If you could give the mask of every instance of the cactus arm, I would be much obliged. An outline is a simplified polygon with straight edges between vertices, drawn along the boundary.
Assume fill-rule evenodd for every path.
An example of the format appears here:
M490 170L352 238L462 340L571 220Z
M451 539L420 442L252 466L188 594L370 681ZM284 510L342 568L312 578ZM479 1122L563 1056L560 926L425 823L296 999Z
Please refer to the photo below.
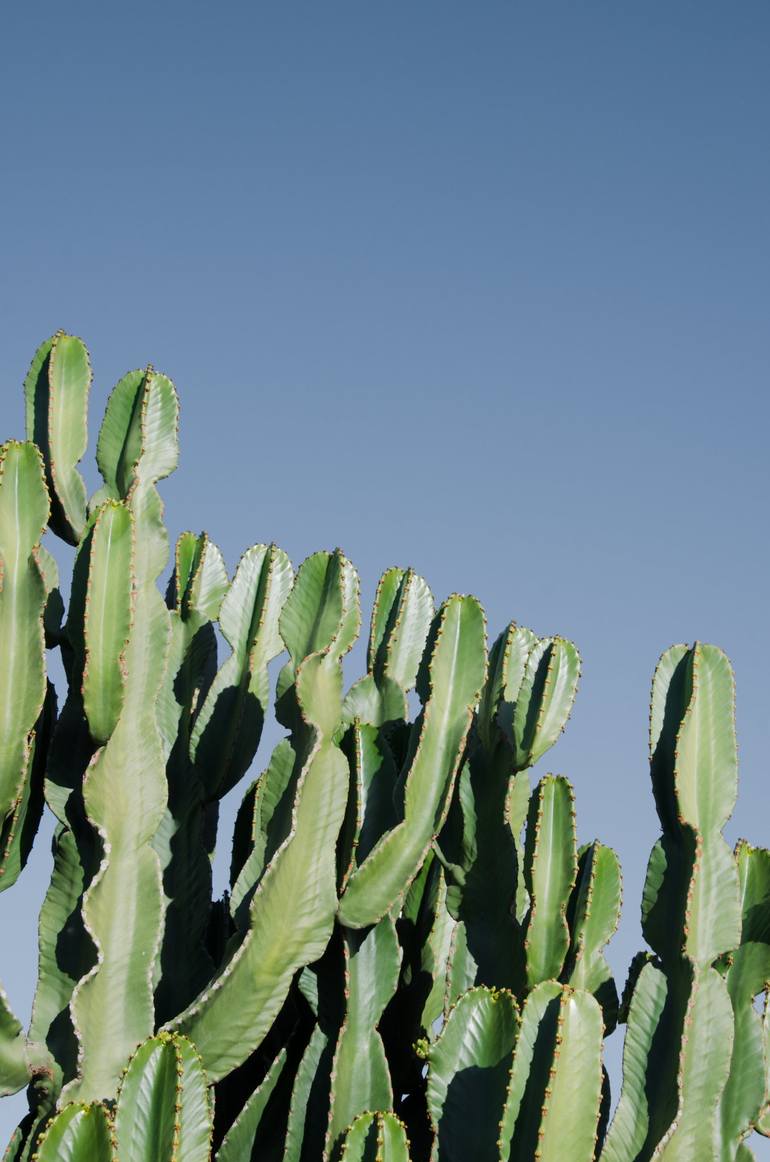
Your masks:
M246 795L242 807L244 814L238 822L243 833L248 832L241 841L241 853L236 862L236 844L233 845L233 872L238 871L234 876L230 904L231 914L240 928L245 926L247 917L243 915L244 904L247 912L252 890L287 834L282 825L286 799L291 790L293 773L295 769L296 755L289 739L284 739L275 747L267 768Z
M741 923L738 869L721 831L735 802L737 767L734 715L734 689L730 663L717 647L696 643L692 650L682 646L672 647L660 660L654 677L650 726L651 771L656 803L664 832L650 859L643 909L645 936L664 958L682 952L702 968L739 944ZM676 925L671 920L674 910L678 914Z
M524 846L522 840L522 832L528 812L531 789L527 772L520 772L510 779L505 806L505 817L514 841L517 870L517 879L514 906L514 913L518 924L523 922L529 904L524 871Z
M292 676L304 659L316 651L329 649L341 658L350 648L357 635L360 619L358 596L358 578L352 566L339 549L332 553L318 552L307 558L301 566L295 583L282 609L280 619L280 634L290 655Z
M398 985L401 954L393 919L388 916L366 932L344 931L346 1013L336 1046L332 1068L329 1121L326 1142L326 1157L331 1156L347 1126L365 1110L390 1108L394 1100L388 1062L377 1026Z
M342 719L345 724L358 720L363 723L379 726L392 722L405 721L408 714L408 705L403 689L389 678L384 678L378 683L370 673L355 682L344 699L342 714Z
M505 677L498 699L497 720L513 749L515 770L520 771L533 765L556 741L566 725L575 698L580 672L580 656L573 643L558 637L538 639L530 631L511 626L504 649Z
M444 871L437 863L434 868L436 883L431 904L424 917L427 929L420 945L420 958L418 970L415 974L415 986L423 992L424 1000L419 1006L417 1021L420 1036L430 1036L435 1022L448 1011L451 1005L473 982L475 970L470 980L459 982L456 989L452 988L452 971L454 966L458 923L450 914L446 905L447 890Z
M403 816L395 828L382 837L365 861L352 873L340 903L340 920L348 927L361 927L377 922L389 910L417 873L429 846L440 829L448 804L448 796L461 760L473 711L485 675L484 616L478 603L472 598L454 596L446 601L434 623L432 647L420 691L425 708L416 727L417 739L403 783Z
M49 681L43 707L34 729L28 737L25 771L21 792L11 814L0 829L0 890L10 887L17 879L27 862L42 815L44 803L44 779L50 741L56 718L56 694L53 686Z
M368 647L368 673L351 687L343 703L343 722L350 723L357 719L362 723L377 726L408 719L407 693L413 688L434 612L433 599L425 581L411 570L392 568L381 577L374 602Z
M724 979L713 969L704 969L694 981L686 1013L680 1051L678 1084L679 1106L673 1122L658 1144L651 1157L655 1162L682 1162L686 1159L717 1157L719 1152L718 1117L720 1099L728 1078L733 1041L733 1018L729 995Z
M745 840L740 840L736 846L735 855L738 867L742 921L741 942L757 941L770 944L770 850L753 847Z
M249 907L249 925L245 936L217 978L170 1026L187 1033L199 1048L209 1073L216 1081L242 1062L261 1040L281 1006L295 971L319 958L330 936L337 902L335 848L347 801L348 765L333 738L341 715L341 655L350 645L351 612L349 602L357 603L357 585L350 578L352 568L341 555L317 554L303 564L281 617L281 631L291 656L296 702L307 739L296 779L291 819L287 834L253 892ZM295 651L308 643L323 647L297 665ZM326 641L319 637L318 625L323 625ZM335 612L335 618L327 618L327 606ZM291 690L284 684L283 697Z
M623 1053L623 1072L620 1098L600 1155L601 1162L630 1162L638 1157L647 1139L650 1122L650 1071L654 1068L653 1045L664 1011L668 990L665 974L652 963L645 963L638 975L629 1006Z
M156 481L169 476L178 464L178 406L173 385L168 378L149 368L130 372L119 381L110 395L97 442L97 463L104 479L106 496L122 499L127 498L139 479Z
M47 1043L66 1079L73 1076L76 1068L77 1045L69 1011L69 1005L75 985L93 965L92 946L83 928L80 910L80 901L84 886L84 869L72 830L59 825L53 843L54 865L51 881L40 912L38 930L39 958L38 981L33 1003L30 1038Z
M351 766L351 794L340 850L340 894L344 893L350 876L365 860L382 837L399 823L394 804L397 774L389 740L393 733L377 729L385 724L405 720L408 714L407 693L414 685L434 611L432 596L424 580L412 572L395 568L387 571L380 580L374 604L368 650L369 673L351 688L343 703L343 722L352 723L345 740Z
M339 1157L339 1162L410 1162L409 1144L405 1125L391 1112L367 1112L358 1116L347 1130Z
M59 586L59 573L56 561L50 552L41 543L35 554L39 569L44 581L47 597L43 620L44 626L46 646L50 649L60 644L61 636L61 625L64 614L64 605Z
M130 633L132 613L133 567L133 524L129 506L116 502L107 502L100 508L90 533L89 574L84 626L85 658L82 680L82 698L91 736L97 745L105 744L115 728L123 703L125 684L125 652Z
M92 376L88 352L80 339L60 332L40 346L34 358L25 382L27 437L35 442L43 453L47 482L52 498L50 524L53 531L68 543L77 545L86 526L86 489L77 467L85 452L87 444L87 416L88 398Z
M451 857L447 869L447 905L454 918L462 922L467 945L477 966L476 983L515 989L520 983L522 972L519 944L512 909L516 898L519 869L517 841L507 819L506 806L510 785L511 757L509 748L501 740L491 753L479 746L471 746L469 759L461 773L447 823L439 839L442 853ZM488 890L494 882L495 892Z
M504 693L507 689L511 706L522 681L527 655L536 638L532 632L511 623L504 632L496 638L489 652L487 679L481 694L478 711L478 732L486 751L494 751L500 732L498 713L504 698Z
M209 1162L212 1133L212 1109L206 1077L194 1046L186 1038L161 1034L146 1041L132 1056L121 1082L115 1116L115 1133L120 1162Z
M530 900L530 910L525 923L525 945L527 981L530 988L541 981L558 977L563 967L570 940L566 911L577 873L577 856L575 834L574 796L567 780L561 777L546 776L539 784L532 798L525 850L525 878Z
M109 398L97 442L96 461L105 483L103 494L115 498L123 498L128 494L132 481L134 468L142 450L142 409L143 395L152 372L152 367L130 371L118 381ZM102 497L98 493L91 503Z
M482 1162L497 1160L499 1127L519 1024L518 1009L513 995L505 990L497 991L479 985L465 993L450 1010L445 1024L436 1040L429 1046L420 1046L428 1061L426 1097L434 1138L431 1158L451 1162L474 1158Z
M0 1097L12 1095L29 1085L34 1066L34 1057L41 1058L41 1047L28 1042L20 1022L13 1013L4 989L0 985ZM45 1051L42 1050L42 1060L45 1061Z
M161 475L174 467L175 457L168 450L176 442L177 402L172 383L154 372L144 378L138 403L142 444L133 465L128 500L135 526L135 581L133 626L125 654L126 676L122 711L111 737L92 759L83 781L83 799L87 815L103 846L101 864L83 899L83 919L97 950L97 963L75 987L70 1008L79 1043L79 1076L67 1086L66 1098L89 1099L113 1094L122 1065L134 1048L152 1033L154 1021L153 988L154 967L160 944L164 908L160 861L151 844L166 807L165 755L156 712L164 678L170 641L170 616L156 583L168 557L168 542L162 518L162 504L155 486Z
M603 951L616 931L619 922L622 897L622 885L619 861L615 851L595 841L579 854L578 877L569 910L570 945L565 972L566 980L574 987L588 991L595 995L604 1010L607 1031L614 1027L617 1010L617 994L610 968Z
M324 1138L324 1126L321 1119L313 1116L318 1106L328 1102L328 1088L333 1046L326 1030L318 1023L314 1028L299 1064L292 1089L286 1128L283 1162L301 1162L303 1156L311 1155L321 1156Z
M40 454L35 446L29 443L8 442L0 450L0 662L0 834L6 842L32 774L32 742L30 736L41 713L46 693L45 652L43 621L47 589L36 555L48 515L49 506ZM10 878L0 877L0 887L10 883Z
M424 579L412 571L392 568L381 577L374 603L368 654L368 669L378 680L389 679L406 692L414 687L417 677L418 669L434 614L434 604L430 590Z
M25 430L28 441L34 441L40 449L47 442L48 416L48 372L53 344L62 332L57 332L39 345L31 361L23 386L25 409Z
M727 1162L734 1157L739 1144L751 1131L759 1119L766 1097L766 1067L761 1014L754 1009L754 998L761 995L770 977L770 945L754 942L742 944L736 951L726 977L727 988L733 1012L734 1035L729 1077L720 1098L719 1137L722 1144L722 1158Z
M571 1157L577 1162L591 1162L595 1153L602 1084L601 1058L603 1023L601 1011L595 999L587 992L562 993L553 1057L555 1073L550 1092L546 1092L541 1118L540 1156L544 1162L558 1162L563 1156L563 1143L569 1141Z
M393 800L397 776L394 760L386 739L373 725L356 722L349 729L343 743L345 750L348 755L351 774L351 786L348 811L340 845L341 875L340 894L356 870L367 858L382 836L397 824Z
M171 643L158 716L167 759L168 804L153 843L161 862L167 907L155 997L156 1020L159 1024L182 1009L213 975L214 964L205 942L211 899L211 850L214 837L205 829L208 821L201 780L190 759L190 735L195 712L212 681L216 667L216 638L212 622L217 616L229 582L221 553L204 532L199 536L186 531L177 540L174 571L167 595L171 625Z
M704 834L721 829L727 822L735 805L737 790L737 749L734 718L734 683L729 661L721 650L713 646L696 643L690 655L692 693L679 728L674 772L676 796L682 818L694 829Z
M770 1137L770 987L766 987L765 992L762 1020L764 1051L766 1066L766 1074L765 1097L763 1107L755 1126L757 1132L766 1137Z
M219 618L221 631L233 650L218 673L197 716L191 735L191 756L200 775L207 798L221 797L237 783L249 767L257 749L268 701L268 663L284 649L278 630L279 616L292 584L292 570L287 555L275 546L257 545L244 554L231 585L222 602Z
M342 754L327 742L314 752L300 777L293 814L291 831L255 889L250 908L250 926L242 944L208 990L171 1025L187 1033L199 1047L210 1075L215 1081L240 1063L262 1039L284 999L295 970L319 958L329 937L336 902L334 844L344 813L347 785L347 765Z
M469 959L463 940L458 936L464 925L452 917L446 905L447 893L445 872L435 858L429 870L429 881L416 922L416 954L410 967L409 1001L415 1037L434 1037L434 1023L449 1010L452 1003L475 982L477 965L471 960L467 973L463 971L464 960Z
M730 663L722 651L713 646L696 643L691 655L692 677L692 696L679 729L675 770L675 793L682 819L701 836L703 845L690 888L689 925L686 953L699 964L704 964L736 946L740 938L739 884L736 865L721 831L732 813L737 793L737 749L734 718L734 685Z
M117 1162L112 1135L112 1127L105 1107L98 1103L88 1104L74 1103L68 1105L49 1123L39 1141L35 1152L32 1156L32 1162Z
M246 1101L240 1112L226 1133L216 1154L216 1162L245 1162L253 1156L258 1132L268 1104L282 1075L287 1059L287 1051L284 1047L270 1066L263 1080Z
M570 1162L591 1162L595 1152L602 1088L601 1056L603 1024L601 1010L594 997L587 993L546 980L529 994L523 1010L520 1030L501 1127L501 1156L503 1160L536 1157L544 1162L556 1162L564 1157L564 1142L570 1142Z
M538 1138L539 1112L546 1080L536 1072L543 1073L543 1061L555 1034L555 1017L562 987L556 981L544 981L530 991L521 1009L518 1034L501 1116L499 1140L501 1162L513 1162L520 1157L530 1157L534 1152ZM546 1073L551 1062L545 1061ZM538 1047L540 1056L536 1057ZM548 1025L544 1024L548 1016Z

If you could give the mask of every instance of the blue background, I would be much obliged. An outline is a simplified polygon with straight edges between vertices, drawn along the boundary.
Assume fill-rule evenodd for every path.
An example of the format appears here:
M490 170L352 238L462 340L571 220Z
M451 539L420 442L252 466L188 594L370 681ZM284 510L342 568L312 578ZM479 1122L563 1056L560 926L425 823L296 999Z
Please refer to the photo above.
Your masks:
M427 577L438 599L454 589L478 594L495 634L512 617L540 632L570 635L583 651L584 677L569 730L545 762L575 782L581 838L600 837L619 849L625 872L625 915L610 956L619 979L640 942L639 901L647 855L657 833L646 764L648 686L658 654L673 641L711 640L728 650L737 673L742 796L728 835L770 843L767 499L770 145L770 7L764 2L454 2L186 3L29 5L6 8L0 27L0 364L2 433L22 434L21 380L36 343L59 326L82 334L95 365L93 432L109 388L125 369L150 361L176 379L183 405L181 468L165 488L170 531L207 528L232 568L248 543L276 539L297 563L313 549L341 544L361 571L366 612L379 574L391 563L411 564ZM46 832L19 886L0 897L1 977L21 1015L29 1011L35 967L35 914L51 869ZM4 1138L25 1102L3 1102L0 1129ZM618 1035L607 1052L617 1075Z

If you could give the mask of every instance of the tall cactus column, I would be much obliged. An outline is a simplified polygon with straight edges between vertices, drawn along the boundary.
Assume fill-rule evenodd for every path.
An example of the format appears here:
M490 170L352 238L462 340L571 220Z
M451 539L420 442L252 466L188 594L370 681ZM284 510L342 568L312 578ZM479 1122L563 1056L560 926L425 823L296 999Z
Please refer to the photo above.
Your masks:
M79 1044L78 1076L67 1086L66 1097L88 1100L113 1093L126 1057L154 1028L153 983L163 921L164 902L159 858L151 844L166 805L165 754L156 716L165 673L170 636L169 614L156 584L167 559L168 547L156 482L173 471L177 458L177 402L172 384L164 377L150 370L123 379L110 399L100 439L99 458L107 488L126 497L107 501L98 509L93 528L83 632L85 644L84 707L91 737L98 747L85 775L82 794L87 818L100 837L102 862L83 899L83 920L96 948L96 964L74 989L70 1010ZM89 667L98 660L98 678L88 683ZM104 594L109 577L113 582L111 603Z
M751 857L739 847L737 860L721 834L735 804L737 776L733 675L727 657L714 646L697 643L691 648L676 645L662 656L654 677L650 723L651 774L662 834L651 853L644 892L642 912L644 934L659 959L638 957L627 988L623 1086L617 1110L601 1155L603 1162L634 1162L652 1158L672 1162L696 1157L721 1162L745 1156L743 1138L759 1123L765 1088L760 1016L753 1011L754 997L762 992L770 969L766 934L751 925Z
M46 692L46 673L43 617L48 593L40 560L42 536L50 513L40 454L34 444L11 442L0 448L0 892L16 880L29 846L24 834L27 813L39 816L42 805L42 787L40 778L33 781L37 740Z

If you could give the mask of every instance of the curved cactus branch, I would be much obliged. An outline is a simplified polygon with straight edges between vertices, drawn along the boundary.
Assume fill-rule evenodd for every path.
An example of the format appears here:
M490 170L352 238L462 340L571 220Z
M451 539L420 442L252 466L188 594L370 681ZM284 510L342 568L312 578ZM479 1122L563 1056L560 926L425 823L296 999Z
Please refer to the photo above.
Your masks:
M62 1110L47 1126L32 1157L32 1162L117 1162L111 1124L106 1109L99 1103L88 1104L72 1103L65 1106Z
M11 872L10 847L23 822L19 817L29 799L35 747L35 727L40 717L46 695L45 645L43 619L48 592L37 554L49 511L49 505L40 454L34 444L11 441L0 449L0 851L5 851L0 868L0 891L16 878Z
M505 1100L519 1026L519 1012L514 996L505 990L497 991L480 986L467 991L449 1011L444 1027L433 1044L419 1046L427 1058L428 1072L426 1096L434 1137L431 1157L446 1162L457 1162L473 1157L482 1162L494 1162L500 1157L499 1124Z
M423 701L423 712L414 729L408 765L401 777L402 815L396 826L380 839L366 859L351 875L341 899L339 913L341 922L350 927L363 927L381 920L413 880L441 826L449 805L448 801L465 746L473 709L485 676L485 630L482 610L473 598L454 596L447 600L435 620L418 690Z
M347 1130L339 1157L340 1162L410 1162L409 1144L405 1125L391 1112L369 1112L359 1115Z
M146 1041L133 1055L121 1080L115 1115L115 1135L120 1162L208 1162L211 1156L212 1122L213 1111L205 1074L194 1046L184 1037L161 1034Z
M68 543L77 545L86 527L86 489L77 467L87 448L87 407L92 375L88 350L79 338L58 331L52 338L45 341L36 352L24 384L27 438L36 443L43 456L47 481L51 497L50 527L55 533Z
M157 714L170 642L170 615L155 584L168 556L168 544L156 482L176 464L177 401L171 381L153 372L144 376L137 395L139 440L132 464L128 501L135 527L133 624L125 653L125 684L121 714L107 743L96 752L83 781L83 800L88 819L100 837L103 859L83 899L83 919L97 950L97 963L75 987L70 1008L79 1043L78 1073L65 1090L67 1098L97 1098L113 1095L123 1063L130 1052L154 1030L153 979L162 930L164 905L160 862L152 843L166 807L165 755Z

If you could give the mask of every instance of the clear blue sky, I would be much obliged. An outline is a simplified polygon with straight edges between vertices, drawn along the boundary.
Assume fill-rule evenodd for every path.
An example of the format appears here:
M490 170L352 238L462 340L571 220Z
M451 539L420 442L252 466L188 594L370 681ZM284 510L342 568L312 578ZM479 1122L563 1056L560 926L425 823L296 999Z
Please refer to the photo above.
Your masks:
M456 589L479 595L495 633L512 617L541 633L561 632L580 644L585 671L572 722L546 763L576 784L580 835L616 845L625 870L625 918L611 955L620 978L640 941L638 910L646 858L657 833L646 765L647 692L657 656L669 643L701 637L724 646L737 669L742 798L730 834L770 844L768 615L768 324L770 320L770 8L766 2L402 2L95 4L10 6L0 22L0 361L3 434L22 431L20 383L36 343L60 326L87 340L95 365L94 430L107 392L121 372L150 360L176 380L182 399L182 465L165 491L170 529L207 528L233 566L248 543L276 539L297 563L313 549L341 544L360 569L367 603L385 566L409 562L427 577L439 598ZM36 945L29 896L41 897L50 867L45 843L18 886L0 899L4 951L0 975L22 1013L31 997ZM20 1107L0 1109L0 1131Z

